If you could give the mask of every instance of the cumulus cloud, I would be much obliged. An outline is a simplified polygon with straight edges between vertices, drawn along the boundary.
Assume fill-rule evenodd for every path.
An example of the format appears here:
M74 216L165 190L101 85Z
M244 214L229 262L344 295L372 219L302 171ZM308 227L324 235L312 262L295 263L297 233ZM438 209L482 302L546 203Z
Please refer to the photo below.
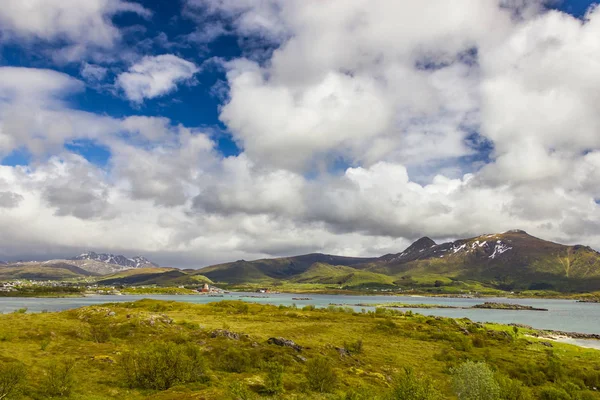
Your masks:
M4 0L0 9L0 32L4 40L18 40L39 41L49 43L68 43L54 54L59 59L73 61L83 56L93 49L111 49L121 38L121 34L111 21L112 17L120 13L131 12L147 18L151 15L150 11L136 3L120 0L31 0L27 1L13 0Z
M4 192L0 192L0 208L14 208L18 207L19 203L23 200L23 196L17 193L16 193L9 191L2 191Z
M93 83L103 81L106 76L108 72L108 69L99 65L90 64L85 61L82 65L80 73L84 79Z
M74 110L66 100L83 89L83 83L66 75L42 69L0 69L0 153L24 147L41 157L27 167L0 166L0 247L0 253L16 257L27 252L25 244L36 243L37 255L50 251L75 252L87 248L144 254L166 265L199 267L213 262L320 251L351 255L378 255L399 251L422 234L442 240L520 228L546 239L600 247L600 115L598 111L600 10L592 8L584 19L542 9L543 1L435 0L427 7L414 3L377 0L187 1L186 11L201 23L220 20L206 41L224 32L271 47L254 57L252 45L241 57L222 63L227 75L228 96L219 114L242 153L223 158L211 136L196 128L181 126L164 117L136 115L115 118ZM171 93L194 77L199 67L173 55L145 57L117 78L116 84L135 105ZM82 138L107 146L112 156L102 168L64 150L64 143Z
M135 103L141 103L146 99L150 99L163 96L176 90L178 84L189 82L199 70L195 64L170 54L155 56L149 56L145 57L140 61L129 68L129 71L121 74L117 77L116 85L123 90L126 97L131 101Z

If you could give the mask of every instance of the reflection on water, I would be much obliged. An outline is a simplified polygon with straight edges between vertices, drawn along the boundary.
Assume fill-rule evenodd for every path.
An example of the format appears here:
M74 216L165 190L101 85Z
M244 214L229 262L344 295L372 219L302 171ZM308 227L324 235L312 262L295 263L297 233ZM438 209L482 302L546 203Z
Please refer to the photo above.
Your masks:
M580 303L570 300L488 298L484 299L460 298L442 298L399 296L361 296L327 295L271 294L265 297L252 297L256 293L231 293L218 298L199 295L97 296L78 298L48 299L32 298L0 298L0 312L5 313L26 307L30 312L55 311L111 302L135 301L144 298L181 301L196 303L206 303L225 300L241 300L265 304L288 305L295 304L299 307L310 304L320 307L326 307L330 304L346 304L358 310L369 307L352 306L356 304L380 304L388 302L411 304L435 304L460 307L468 307L488 301L519 304L548 309L548 312L477 309L410 309L414 312L429 315L457 318L465 317L477 322L518 323L532 326L536 328L575 332L600 334L600 304L590 303ZM292 300L299 297L311 299L309 300Z

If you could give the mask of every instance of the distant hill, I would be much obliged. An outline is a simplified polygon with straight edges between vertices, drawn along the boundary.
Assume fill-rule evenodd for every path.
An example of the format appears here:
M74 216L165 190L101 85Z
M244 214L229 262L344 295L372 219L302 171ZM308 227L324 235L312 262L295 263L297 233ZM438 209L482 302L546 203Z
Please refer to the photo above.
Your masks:
M156 268L160 266L141 256L137 256L130 258L128 258L122 255L116 255L103 253L87 252L71 259L71 261L92 261L101 262L127 268Z
M280 281L299 283L324 283L344 286L395 285L402 287L457 284L463 281L475 281L490 287L505 290L520 290L533 289L565 291L587 291L600 290L600 253L584 245L568 246L543 240L532 236L521 230L514 230L503 233L486 235L439 244L426 237L419 239L401 253L389 254L376 258L352 258L318 254L251 261L240 260L235 262L217 265L202 269L197 272L216 282L233 284L250 283L270 283Z
M359 258L336 256L316 253L301 256L251 261L239 260L235 262L212 266L201 269L197 273L205 276L215 282L240 283L264 283L273 282L279 280L286 280L302 274L316 263L340 266L351 266L371 262L377 260L376 258Z
M73 274L68 274L70 278L100 275L107 275L132 269L147 268L158 268L158 265L141 256L130 258L120 255L107 254L103 253L88 252L69 259L57 259L45 261L16 262L4 264L0 264L0 267L6 269L4 273L5 279L9 279L11 275L19 276L12 279L25 279L19 271L23 271L27 270L28 279L48 279L48 268L55 268L57 265L61 269L69 270ZM59 276L62 274L54 275L52 276Z
M95 274L72 265L58 262L45 264L39 263L31 263L9 264L0 265L0 280L13 280L17 279L40 280L62 280L82 277L95 276Z
M421 238L402 253L383 256L377 261L358 266L361 269L393 276L408 278L425 274L442 276L460 280L476 280L504 290L523 289L542 289L566 291L576 290L600 290L600 253L586 246L579 245L569 246L543 240L532 236L523 231L514 230L499 234L490 234L437 245L428 238Z
M103 277L98 280L98 284L105 285L123 285L138 286L147 285L168 286L191 285L199 285L203 283L212 283L212 281L204 276L199 274L191 275L181 270L170 268L141 268L137 269L132 269Z

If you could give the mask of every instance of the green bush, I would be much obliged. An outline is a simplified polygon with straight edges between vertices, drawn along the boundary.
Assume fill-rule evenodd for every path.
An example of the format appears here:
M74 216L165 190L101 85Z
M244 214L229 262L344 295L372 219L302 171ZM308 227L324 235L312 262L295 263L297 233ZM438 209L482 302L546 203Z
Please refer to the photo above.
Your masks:
M327 358L323 357L320 357L309 360L307 363L307 369L305 374L308 384L310 390L321 393L328 393L332 392L337 384L338 378L331 361Z
M547 356L546 376L550 381L555 382L559 381L563 375L563 368L562 363L558 357L552 351L548 351Z
M452 382L453 388L459 400L496 400L500 399L500 388L494 377L493 373L485 363L476 363L472 361L467 361L456 368L452 369Z
M24 365L18 362L4 362L0 364L0 399L9 399L11 395L16 395L22 383L26 377L27 371Z
M528 387L524 386L522 382L518 380L509 378L509 377L503 375L499 375L495 377L500 389L500 398L503 400L532 400L533 396L530 389Z
M358 354L362 354L363 350L363 340L359 339L353 342L345 342L344 344L344 348L352 354L354 355Z
M571 397L565 390L553 387L546 387L541 390L539 395L540 400L571 400Z
M245 372L251 367L252 361L250 355L245 351L234 347L230 347L220 354L219 360L219 364L221 369L228 372L241 373Z
M442 399L441 394L437 391L433 382L430 378L416 374L411 368L405 368L402 374L395 379L394 386L387 398L389 400L433 400Z
M267 374L264 385L264 389L265 393L272 395L280 393L283 391L283 381L284 367L282 364L275 362L268 362L264 364L264 368L267 372Z
M251 400L257 397L255 395L244 383L235 381L229 385L229 390L232 400Z
M41 385L42 392L46 395L52 397L66 397L70 396L75 383L73 375L75 366L75 361L72 359L67 359L60 362L56 361L51 363L46 369Z
M123 370L126 383L133 388L165 390L177 384L193 382L202 382L207 380L206 365L198 347L191 345L180 345L173 343L152 343L146 348L124 354L121 359L120 365Z

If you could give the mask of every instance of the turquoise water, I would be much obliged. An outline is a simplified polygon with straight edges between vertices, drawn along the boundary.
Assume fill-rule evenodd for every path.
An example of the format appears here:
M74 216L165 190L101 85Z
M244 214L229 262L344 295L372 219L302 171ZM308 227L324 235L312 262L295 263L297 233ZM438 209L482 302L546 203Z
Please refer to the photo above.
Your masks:
M0 313L12 312L20 308L27 308L29 312L57 311L104 303L134 301L146 298L181 301L199 304L225 300L241 300L265 304L284 305L295 304L300 307L310 304L320 307L327 307L330 303L351 305L368 303L379 304L389 302L396 302L410 304L436 304L463 307L468 307L488 301L519 304L548 309L548 312L474 309L412 309L412 311L426 315L460 318L465 317L477 322L516 323L529 325L539 329L548 329L574 332L600 334L600 304L588 303L580 303L570 300L524 299L490 298L482 299L458 298L438 298L403 296L357 296L333 295L268 294L265 298L252 297L256 293L233 293L218 297L211 297L200 295L172 295L124 296L93 296L81 298L10 298L0 297ZM294 297L308 297L312 300L301 301L293 300ZM358 310L364 307L353 307Z

